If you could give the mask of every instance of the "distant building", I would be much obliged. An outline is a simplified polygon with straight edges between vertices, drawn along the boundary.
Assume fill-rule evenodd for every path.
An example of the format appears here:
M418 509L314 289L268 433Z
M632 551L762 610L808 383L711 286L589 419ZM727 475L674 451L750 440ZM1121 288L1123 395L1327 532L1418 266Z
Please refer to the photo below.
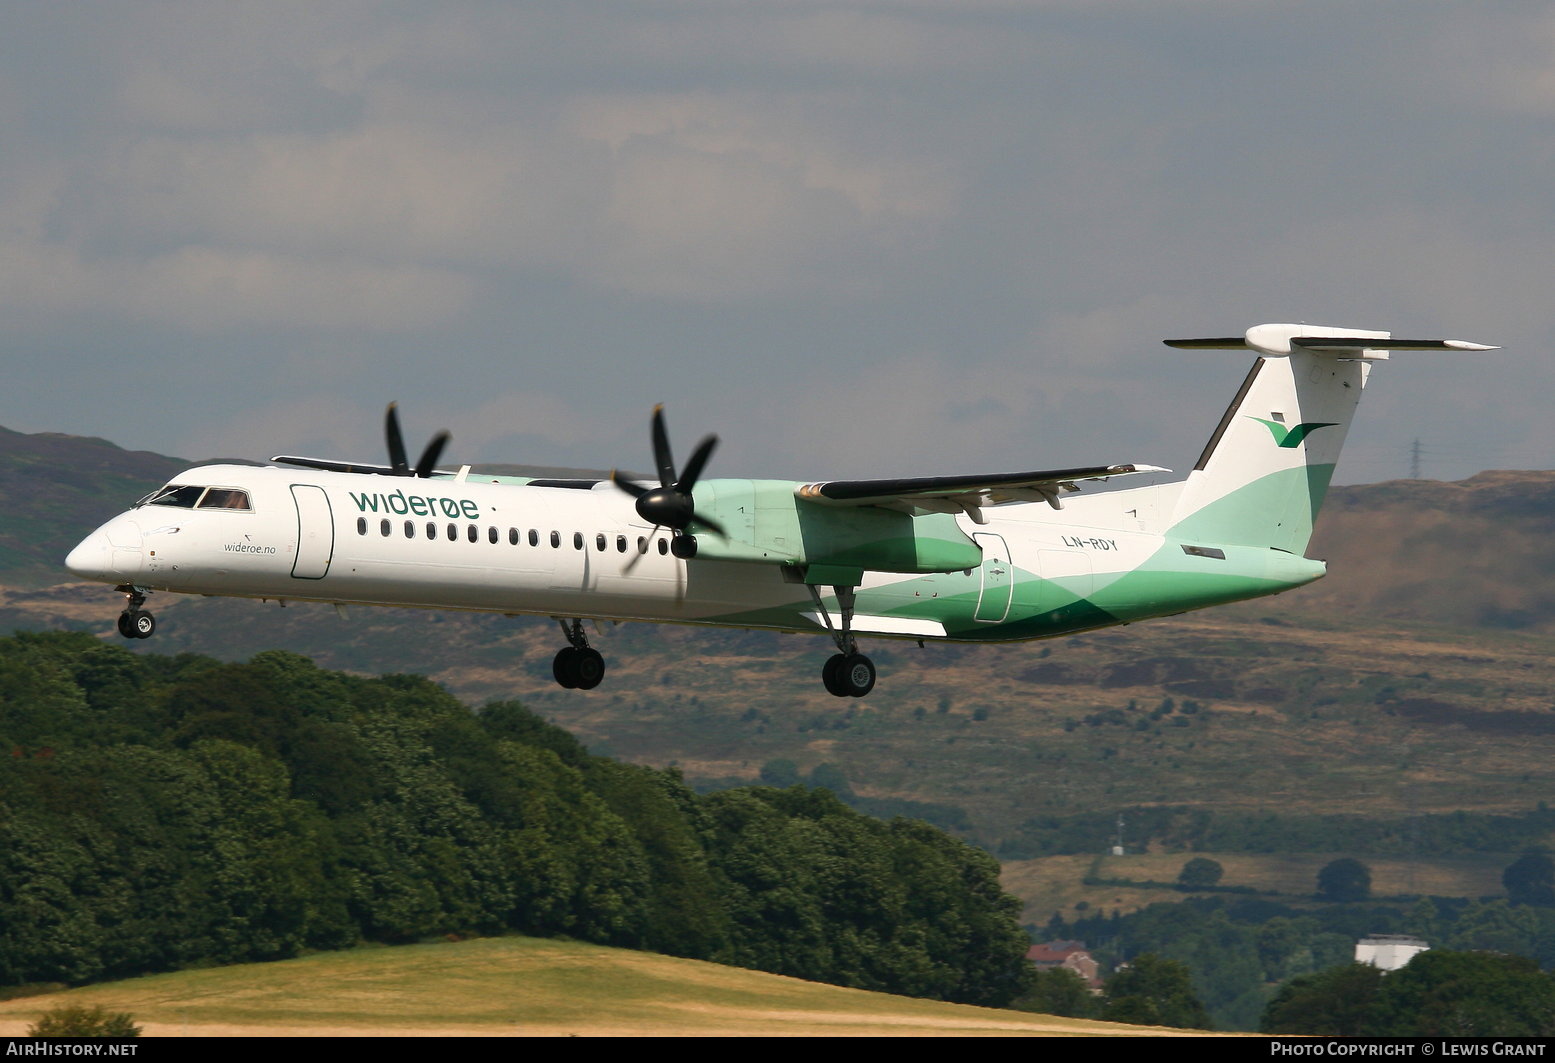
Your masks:
M1099 991L1101 984L1099 976L1099 965L1089 953L1081 941L1054 941L1031 946L1026 955L1026 959L1039 970L1063 967L1073 971L1082 978L1093 991Z
M1355 950L1355 962L1375 966L1385 971L1393 971L1405 966L1415 955L1429 949L1428 943L1420 939L1401 935L1371 935L1357 942Z

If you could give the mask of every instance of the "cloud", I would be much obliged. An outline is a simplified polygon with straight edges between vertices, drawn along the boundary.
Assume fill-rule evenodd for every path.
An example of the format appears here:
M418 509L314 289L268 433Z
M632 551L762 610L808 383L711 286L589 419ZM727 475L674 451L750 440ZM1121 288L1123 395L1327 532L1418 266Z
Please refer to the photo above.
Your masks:
M444 271L412 266L390 267L350 260L301 259L280 255L191 246L149 257L88 257L65 245L13 243L0 247L0 305L17 319L37 321L41 315L120 313L139 319L199 332L256 326L385 332L427 328L452 317L470 302L469 283Z

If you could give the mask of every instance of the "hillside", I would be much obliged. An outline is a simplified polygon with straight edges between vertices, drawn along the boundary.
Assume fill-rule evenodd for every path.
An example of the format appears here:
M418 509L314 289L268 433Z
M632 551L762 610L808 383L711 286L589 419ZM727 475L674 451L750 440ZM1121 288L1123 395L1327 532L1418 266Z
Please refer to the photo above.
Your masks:
M1555 631L1555 554L1548 545L1555 530L1555 472L1489 471L1459 482L1399 481L1332 488L1307 554L1329 560L1331 577L1280 598L1286 611L1303 615L1339 612L1464 627ZM0 515L0 585L36 587L66 580L61 559L84 533L193 462L149 453L122 450L107 441L52 433L20 434L0 427L0 495L7 503ZM563 470L521 465L489 465L476 470L521 475L604 475L583 470Z
M160 975L0 1003L0 1036L20 1036L41 1012L66 1003L132 1013L149 1036L693 1036L895 1036L1168 1035L1185 1033L942 1003L841 988L702 962L564 941L512 937L315 955L294 960Z
M1513 812L1531 809L1555 790L1555 639L1539 633L1464 631L1343 618L1297 623L1269 601L1017 648L874 644L884 680L867 701L840 705L815 682L822 643L797 637L642 625L606 626L599 640L611 664L605 687L592 693L561 691L548 676L557 640L552 623L473 615L361 609L342 619L327 607L170 599L156 603L163 623L152 646L159 653L208 652L235 659L272 646L309 654L330 668L425 673L466 698L515 697L576 733L594 749L646 764L677 764L691 780L753 781L767 761L790 758L803 772L834 764L859 794L882 801L917 801L950 810L898 808L955 827L1007 855L1038 855L1020 840L1031 820L1100 814L1092 851L1111 835L1104 822L1119 808L1168 805L1258 814L1406 816L1457 811ZM116 603L105 589L77 585L4 595L0 625L107 630Z
M517 697L578 734L596 750L647 764L676 764L701 785L753 781L767 762L791 760L802 774L829 764L876 813L906 812L952 827L1008 856L1038 855L1056 820L1091 823L1125 808L1171 806L1251 815L1408 817L1465 810L1506 814L1532 809L1555 788L1555 609L1548 535L1555 518L1555 473L1499 473L1450 484L1418 481L1335 488L1311 552L1329 559L1329 578L1280 597L1047 643L988 648L870 642L883 678L868 700L843 704L821 691L817 673L827 651L824 639L649 625L604 625L597 640L610 666L603 688L587 694L559 690L550 679L550 659L560 643L553 622L455 613L353 609L343 620L331 608L158 596L158 638L129 646L136 652L200 652L237 660L272 646L309 654L329 668L428 674L464 698ZM0 535L19 542L42 523L62 545L37 539L27 557L38 567L80 530L61 533L38 484L82 482L69 497L108 513L140 488L108 500L92 493L166 467L98 441L6 434L8 469L27 468L30 486L0 512ZM0 591L0 628L67 627L109 635L119 603L110 589L90 585L16 586Z
M190 463L148 452L125 451L104 440L51 433L23 434L0 427L0 558L0 582L14 586L43 586L69 577L62 567L62 559L83 535Z
M1308 556L1330 559L1330 577L1286 599L1303 611L1336 611L1375 617L1426 621L1459 627L1552 631L1555 627L1555 472L1490 471L1459 482L1400 481L1333 489L1322 513Z

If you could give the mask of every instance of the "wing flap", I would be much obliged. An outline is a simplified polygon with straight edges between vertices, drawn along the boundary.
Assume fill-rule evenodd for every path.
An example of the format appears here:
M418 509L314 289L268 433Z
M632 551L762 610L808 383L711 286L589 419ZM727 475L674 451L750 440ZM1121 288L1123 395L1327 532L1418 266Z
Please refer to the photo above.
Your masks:
M922 637L945 638L947 633L943 623L935 620L854 614L850 630L858 634L877 634ZM810 610L800 614L820 627L829 627L825 618L818 611Z

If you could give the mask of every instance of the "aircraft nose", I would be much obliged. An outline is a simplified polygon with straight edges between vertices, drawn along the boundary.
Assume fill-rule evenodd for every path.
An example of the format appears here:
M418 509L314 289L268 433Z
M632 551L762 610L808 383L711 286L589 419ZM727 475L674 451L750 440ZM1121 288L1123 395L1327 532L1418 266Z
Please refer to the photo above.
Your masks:
M103 533L100 530L91 534L74 548L65 559L65 566L74 574L84 579L101 581L110 578L108 572L112 557L112 549Z
M142 561L141 543L142 538L139 526L132 520L122 515L95 531L74 548L65 560L65 565L71 572L84 579L114 583L130 581L139 574Z

